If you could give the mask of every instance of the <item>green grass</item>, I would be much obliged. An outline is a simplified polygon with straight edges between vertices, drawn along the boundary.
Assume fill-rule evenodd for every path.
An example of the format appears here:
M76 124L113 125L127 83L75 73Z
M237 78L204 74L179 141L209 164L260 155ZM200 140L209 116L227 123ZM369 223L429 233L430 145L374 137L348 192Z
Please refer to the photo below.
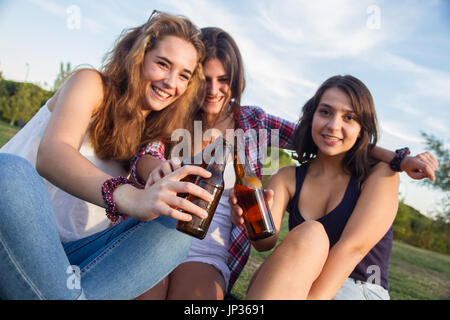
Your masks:
M10 125L6 122L2 121L0 121L0 147L2 146L10 139L16 134L19 129L19 127Z
M389 276L390 294L392 300L450 300L450 256L418 248L398 241L394 241L389 270ZM253 274L259 266L270 254L273 250L262 253L258 252L252 248L251 254L248 262L234 286L232 292L235 296L241 299L245 299L245 293L249 282ZM287 233L287 215L286 213L280 233L280 239L283 239Z
M450 256L415 247L404 243L394 241L393 249L390 264L389 276L391 291L391 298L397 300L417 300L415 299L427 300L450 299Z

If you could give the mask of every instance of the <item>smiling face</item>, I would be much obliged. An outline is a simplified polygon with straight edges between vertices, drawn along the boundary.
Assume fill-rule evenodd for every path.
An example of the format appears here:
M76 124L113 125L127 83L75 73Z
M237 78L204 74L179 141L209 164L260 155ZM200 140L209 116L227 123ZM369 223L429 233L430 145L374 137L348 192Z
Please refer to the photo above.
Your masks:
M206 81L206 85L207 89L206 96L202 108L205 113L211 115L217 115L223 110L223 106L227 104L230 100L231 92L229 84L230 80L221 61L216 58L214 58L207 61L204 65L204 73Z
M158 42L156 46L145 54L143 66L143 76L145 83L145 97L146 105L143 109L154 111L159 111L168 106L176 100L186 91L190 79L193 74L197 64L198 55L196 50L192 44L180 38L173 36L166 36Z
M342 155L353 147L357 140L360 134L361 126L357 120L356 116L349 97L345 92L338 88L333 87L328 89L324 92L314 113L311 132L312 138L318 149L318 156L320 153L329 156Z

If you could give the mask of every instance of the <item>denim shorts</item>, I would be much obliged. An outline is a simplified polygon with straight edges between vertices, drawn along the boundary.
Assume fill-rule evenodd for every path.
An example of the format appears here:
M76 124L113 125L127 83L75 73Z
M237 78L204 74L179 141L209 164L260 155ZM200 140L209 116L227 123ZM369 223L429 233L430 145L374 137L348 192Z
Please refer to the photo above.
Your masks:
M390 300L390 296L388 290L379 285L371 283L353 279L354 278L347 278L342 286L333 299L334 300Z

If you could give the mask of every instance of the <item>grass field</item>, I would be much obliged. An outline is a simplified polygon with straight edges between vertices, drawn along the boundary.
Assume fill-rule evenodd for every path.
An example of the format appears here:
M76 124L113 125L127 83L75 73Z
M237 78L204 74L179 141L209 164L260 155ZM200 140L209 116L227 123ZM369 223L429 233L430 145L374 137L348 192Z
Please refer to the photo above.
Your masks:
M391 299L396 300L412 300L416 299L427 300L450 299L450 256L418 248L396 241L394 241L392 255L390 263L389 277L391 292ZM253 249L250 258L240 277L233 288L232 293L237 297L241 299L245 298L245 292L249 281L254 272L258 267L271 252L271 251L260 253ZM19 129L0 120L0 147L10 139ZM285 237L288 231L287 226L286 215L284 219L279 241Z
M392 300L450 300L450 256L418 248L398 241L394 241L389 271L389 275L390 295ZM241 299L245 298L245 292L252 275L259 266L272 251L260 253L252 248L251 255L247 264L232 290L233 295ZM283 239L287 233L287 215L286 213L280 233L280 239Z
M8 141L11 137L15 135L15 134L19 129L20 128L16 126L12 126L7 123L3 121L0 121L0 147Z

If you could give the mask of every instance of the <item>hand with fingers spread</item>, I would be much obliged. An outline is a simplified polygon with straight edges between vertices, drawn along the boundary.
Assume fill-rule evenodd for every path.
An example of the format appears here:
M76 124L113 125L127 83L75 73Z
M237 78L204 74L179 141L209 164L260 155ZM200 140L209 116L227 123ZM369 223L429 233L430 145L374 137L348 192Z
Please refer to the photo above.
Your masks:
M438 170L439 164L435 157L429 152L425 152L417 155L413 157L408 156L402 161L401 166L402 171L404 171L413 179L418 180L428 178L432 181L435 181L435 171Z
M212 201L212 195L202 188L192 183L179 181L188 175L199 175L206 178L211 176L210 172L198 166L186 165L170 173L156 182L152 184L147 183L145 189L139 189L126 185L118 187L114 193L114 198L118 206L120 212L125 212L130 216L141 221L147 221L155 219L161 216L168 216L177 220L190 221L192 216L177 210L173 208L183 209L185 211L203 218L207 216L206 211L187 200L177 196L177 193L189 193L207 201Z

